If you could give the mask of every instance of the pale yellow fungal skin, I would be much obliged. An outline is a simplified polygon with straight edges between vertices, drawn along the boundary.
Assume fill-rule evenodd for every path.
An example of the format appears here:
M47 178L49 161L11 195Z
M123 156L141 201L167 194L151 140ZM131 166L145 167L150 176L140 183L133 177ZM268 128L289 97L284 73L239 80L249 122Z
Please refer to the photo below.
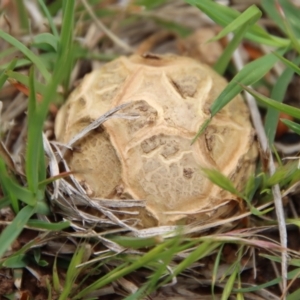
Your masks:
M157 56L143 56L120 57L87 75L59 112L56 120L55 129L57 138L60 142L67 143L83 128L112 108L124 103L133 102L121 113L134 113L140 115L139 119L132 120L113 118L105 122L100 129L95 130L76 144L76 149L67 159L71 170L77 171L76 177L91 191L93 197L117 199L145 199L147 208L140 210L140 226L171 225L210 217L213 213L208 211L230 200L236 200L236 197L214 185L201 172L201 168L217 169L234 181L238 188L242 188L249 174L253 171L257 153L252 126L250 122L248 109L240 96L235 97L224 109L215 116L203 135L191 147L191 141L202 124L209 116L209 107L228 83L209 67L192 59L173 55ZM232 205L216 210L217 215L229 213L232 209Z

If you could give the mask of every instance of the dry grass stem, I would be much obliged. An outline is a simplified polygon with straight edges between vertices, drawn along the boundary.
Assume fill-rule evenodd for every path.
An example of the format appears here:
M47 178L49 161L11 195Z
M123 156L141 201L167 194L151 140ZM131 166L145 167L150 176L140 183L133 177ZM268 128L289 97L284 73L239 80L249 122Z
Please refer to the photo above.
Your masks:
M87 2L86 0L81 0L87 11L90 15L93 20L100 30L101 30L118 46L122 49L128 54L133 53L134 51L129 45L124 42L119 38L102 23L97 17L94 13L91 7Z
M287 260L288 259L287 252L287 233L281 194L279 185L277 184L272 187L272 191L274 199L275 207L279 225L280 239L282 247L282 271L281 269L283 279L282 286L283 291L285 291L287 286L287 269L288 265ZM267 138L262 121L260 113L258 109L257 104L253 96L248 93L245 93L245 97L250 110L252 121L256 130L259 142L263 151L268 157L268 167L270 175L273 175L276 169L274 162L272 153L269 147ZM233 59L235 64L238 72L244 67L244 63L241 57L239 49L234 52Z
M90 132L98 127L107 120L111 118L111 117L129 119L135 119L139 117L138 115L129 115L123 114L116 115L115 113L131 104L129 103L124 103L126 104L119 105L119 106L108 111L108 112L101 116L86 127L80 132L77 134L67 143L66 148L72 149L72 146L78 141L84 137Z

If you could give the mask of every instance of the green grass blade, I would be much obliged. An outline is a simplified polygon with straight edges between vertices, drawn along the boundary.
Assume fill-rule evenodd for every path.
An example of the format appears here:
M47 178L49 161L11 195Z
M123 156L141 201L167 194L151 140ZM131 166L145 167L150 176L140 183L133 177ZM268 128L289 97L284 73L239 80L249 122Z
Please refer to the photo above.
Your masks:
M168 282L172 278L176 276L186 269L187 268L193 263L198 260L206 256L207 256L214 251L213 250L220 246L220 243L213 243L209 241L204 241L199 246L180 263L176 266L172 274L165 280L162 282L164 283Z
M59 36L59 34L55 25L53 21L53 19L47 7L44 2L44 0L38 0L39 3L49 23L49 25L54 36L58 38Z
M62 6L62 4L64 0L57 0L52 2L48 4L47 5L48 10L50 14L50 15L54 16L55 15L61 10Z
M47 177L47 171L46 158L44 154L44 150L43 141L42 137L41 137L39 149L38 164L38 179L37 190L41 190L44 191L46 186L41 186L39 183L45 181ZM43 199L43 197L40 197L40 199ZM42 130L41 128L41 132L42 134Z
M13 191L9 188L9 184L7 182L7 178L9 178L4 161L0 156L0 184L1 184L4 195L8 198L13 209L15 213L19 212L19 205L18 200L16 196Z
M56 256L53 264L52 273L52 277L53 287L57 294L58 292L58 295L61 291L61 287L58 273L57 264L57 258Z
M262 13L257 7L253 5L240 15L232 22L228 25L215 37L211 40L213 41L221 38L225 36L231 32L236 31L233 38L227 46L225 50L220 57L214 67L215 70L220 74L224 73L235 49L239 46L243 38L250 27L261 17Z
M277 62L277 57L271 53L270 53L246 65L231 81L212 104L210 108L212 118L216 114L228 103L243 90L242 86L236 83L241 83L245 85L251 85L256 82L264 76L273 66ZM202 134L209 123L211 119L207 119L201 126L199 130L193 139L192 143ZM284 52L287 50L283 50L279 53Z
M193 31L189 28L179 24L175 22L172 22L164 20L157 18L159 19L154 18L154 19L158 25L165 29L174 33L183 38L189 36L192 32Z
M0 210L7 207L11 205L11 203L8 197L6 196L0 199Z
M52 286L50 282L49 278L46 277L45 284L46 282L46 286L48 293L48 295L47 300L51 300L53 299L52 294Z
M217 113L228 103L237 95L242 91L242 87L236 83L240 83L244 85L252 85L260 79L273 67L277 60L276 56L272 54L267 55L262 57L258 59L247 64L231 81L212 104L210 108L212 117Z
M41 73L47 82L50 80L51 76L50 74L43 63L38 56L37 56L31 51L23 44L16 39L10 35L1 30L0 31L0 37L23 53L28 59L34 63Z
M258 185L256 182L256 179L254 175L250 175L250 177L248 179L243 191L244 198L248 203L252 203L251 202L256 191L257 191Z
M12 55L18 52L18 50L14 47L10 47L10 48L2 50L0 54L0 60L5 60L6 56L11 56L11 57L15 55ZM0 64L0 69L4 68L1 66L4 66Z
M294 291L294 292L288 295L286 299L289 300L299 300L300 298L300 288L298 288L298 289Z
M214 70L220 74L223 75L232 57L233 52L235 51L240 44L243 38L249 27L247 24L243 24L240 28L235 34L232 40L230 41L214 66Z
M206 177L212 182L223 189L229 191L229 192L242 198L244 197L236 190L236 189L233 184L228 178L218 171L213 169L208 169L202 168L204 169L201 169Z
M49 33L42 33L35 36L34 35L32 46L38 47L40 45L48 45L49 49L56 52L57 51L59 38Z
M138 291L133 294L130 295L123 299L126 300L132 300L147 299L146 297L147 285L146 285L142 286L142 287L138 289Z
M62 30L60 40L58 48L58 61L56 62L55 67L53 74L52 79L49 84L47 89L46 89L44 98L39 108L40 115L39 118L39 124L42 124L47 114L49 105L54 98L55 98L57 86L64 80L68 79L70 75L70 67L72 60L72 55L69 54L72 53L73 22L74 14L74 8L75 2L71 0L65 0L65 6L63 19Z
M261 3L262 7L265 12L276 24L282 31L283 33L285 32L285 28L283 24L283 21L276 7L276 2L274 1L266 0L262 0Z
M271 94L271 98L280 103L283 101L286 92L289 85L294 74L292 69L286 68L284 71L277 80L277 81L272 90ZM265 119L265 131L267 135L268 139L270 145L274 142L277 126L279 114L279 111L273 108L269 107L268 107ZM298 57L296 61L297 63L300 62L300 57ZM278 58L277 54L276 55Z
M22 268L26 267L29 263L29 260L27 255L25 254L17 254L19 255L14 255L4 260L4 261L2 264L3 267L10 268Z
M110 240L115 242L119 244L121 246L126 248L139 249L147 247L151 247L155 246L158 242L156 237L140 238L131 237L121 236L113 236L115 237L111 237Z
M52 64L55 62L57 55L56 53L52 52L44 52L46 53L41 53L39 56L40 59L43 63L47 69L52 70L53 66ZM32 65L32 62L26 58L22 58L17 60L16 68L19 68ZM9 63L6 63L2 65L1 64L0 69L4 69L7 68L8 64Z
M35 206L36 208L36 213L43 215L50 215L51 213L51 211L48 204L45 200L44 193L46 192L43 190L38 190L37 200L38 200Z
M69 299L69 296L74 286L75 281L80 272L81 268L77 268L77 265L80 265L83 261L85 249L85 245L80 245L77 249L72 258L69 266L67 272L64 284L63 290L59 298L59 300Z
M221 300L226 300L232 295L232 291L237 279L239 280L240 267L240 263L243 255L243 246L241 246L238 251L238 256L236 260L233 264L232 267L233 267L233 271L231 275L229 277L225 286L222 296Z
M146 289L147 294L151 294L151 293L156 291L159 286L163 285L165 283L159 283L159 281L163 278L167 278L166 281L170 280L173 278L170 276L166 277L170 272L167 268L167 266L171 265L175 255L179 252L180 252L180 239L176 238L173 240L175 241L173 245L168 249L167 249L157 262L156 265L158 266L154 267L154 271L155 270L149 277L149 279L147 283L147 291ZM149 263L153 265L153 262Z
M205 120L201 126L200 126L199 130L196 134L191 143L192 144L197 140L200 135L202 135L205 130L209 124L211 120L211 118L210 118L206 120Z
M93 291L99 289L108 284L130 273L139 268L144 267L148 263L154 260L159 255L164 252L166 248L170 247L174 243L174 239L171 239L157 246L145 254L138 260L127 266L121 266L113 271L109 273L82 290L76 295L74 296L74 300L79 299Z
M236 267L234 271L232 273L227 281L222 294L221 300L225 300L229 299L230 295L232 294L232 290L236 280L238 273L238 268Z
M70 54L72 42L74 7L74 1L66 0L64 6L65 8L63 17L62 32L58 49L59 57L57 63L56 61L54 72L49 83L46 88L43 100L39 105L35 104L34 82L33 73L31 75L29 82L31 82L30 87L30 96L28 118L29 122L28 127L28 138L27 155L26 170L28 179L28 183L31 190L36 193L38 188L38 181L44 181L46 177L46 171L42 140L42 132L43 124L48 112L48 108L51 102L55 97L58 84L65 78L69 76L70 70L65 66L70 66L70 60L71 62Z
M284 19L284 24L286 28L287 36L288 36L290 40L292 45L293 45L295 50L300 54L300 44L288 21L289 20Z
M285 58L281 55L277 54L279 53L274 52L273 54L277 56L279 59L280 60L288 67L292 69L293 71L299 75L300 75L300 68L293 62ZM296 60L297 64L299 64L299 59Z
M9 79L10 78L17 80L19 82L29 88L29 77L18 72L12 71L13 70L9 70L5 72ZM46 87L47 86L39 82L35 81L35 88L36 92L42 95L44 94Z
M241 27L245 25L250 26L254 24L255 24L255 22L259 20L262 15L262 12L254 5L253 5L248 8L235 19L224 28L213 38L209 41L215 41L224 37L230 33L240 29Z
M19 235L30 218L35 212L35 208L30 206L25 206L25 207L21 209L14 219L11 224L6 227L2 232L0 236L0 257L2 257L5 252Z
M300 124L294 122L289 120L283 119L280 120L286 125L293 131L299 135L300 135Z
M8 78L7 73L9 71L14 69L16 65L17 61L17 59L13 59L9 64L6 69L7 70L2 71L0 75L0 90Z
M224 245L225 244L222 244L219 249L218 252L217 256L216 256L214 265L212 275L211 293L213 297L213 300L215 299L215 293L214 288L215 290L215 284L217 279L218 269L220 265L221 257L223 251Z
M300 171L298 168L298 162L290 162L277 168L274 174L268 178L267 179L265 183L266 186L270 186L270 187L276 184L280 184L282 186L287 184L291 181L294 176L298 175L299 176Z
M300 38L300 28L299 19L300 9L290 1L283 0L279 0L279 2L283 10L286 17L289 21L294 31L298 38Z
M165 3L167 1L165 0L136 0L135 3L136 5L140 5L145 7L148 10L154 9L156 7Z
M64 68L61 72L62 72L62 80L64 84L66 90L68 90L69 80L71 72L74 55L73 47L72 46L74 22L74 13L75 3L74 1L66 0L64 3L63 11L64 15L61 33L60 38L60 44L61 53L60 58L62 61Z
M23 0L16 0L16 8L18 12L18 17L20 21L21 26L22 30L23 28L27 33L29 29L29 17L27 11L25 7L24 2Z
M45 229L47 230L56 231L60 231L69 227L70 227L70 222L68 221L61 222L55 223L51 223L39 220L34 220L34 219L28 221L27 225L33 228Z
M26 150L26 165L25 167L27 180L29 189L35 194L37 195L39 178L38 179L39 171L39 162L40 158L39 158L42 154L41 142L42 138L42 128L37 122L36 106L37 107L35 95L34 72L34 68L30 68L29 85L30 92L28 108L28 138Z
M1 180L5 180L5 188L13 193L16 198L29 205L34 205L35 203L35 198L31 191L28 190L28 189L21 186L14 182L13 179L8 176L4 179L5 174L4 176L1 169L2 176L3 176Z
M286 220L288 224L292 224L297 226L300 227L300 219L288 219ZM290 264L294 266L300 267L300 261L298 260L293 260L295 261L291 261Z
M275 285L282 282L282 277L278 277L274 279L265 283L251 287L244 288L238 289L233 289L233 292L238 293L246 293L253 292L267 288ZM300 278L300 269L298 268L294 270L289 272L288 273L287 279L290 280L294 278L295 276L298 278Z
M280 5L295 34L297 38L300 38L300 31L299 16L300 10L294 5L288 1L284 0L279 0ZM266 0L262 0L261 3L263 9L266 13L282 31L283 33L287 34L286 29L283 18L282 17L279 12L277 5L278 2Z
M261 102L266 105L276 109L289 115L299 119L300 117L300 109L281 103L280 103L261 94L245 86L242 87L260 102Z
M223 27L227 26L229 24L241 14L239 12L229 7L222 5L210 0L184 0L188 3L199 8L202 11L215 22ZM257 25L253 25L251 29L247 32L246 37L250 40L259 44L263 44L275 47L284 47L290 44L289 40L276 37L269 34Z
M238 288L241 288L242 284L241 280L241 276L240 267L237 275L237 284ZM243 300L245 299L243 294L241 293L237 293L237 300Z
M40 261L41 257L41 248L37 248L33 250L34 254L34 258L35 262L39 263L38 262Z

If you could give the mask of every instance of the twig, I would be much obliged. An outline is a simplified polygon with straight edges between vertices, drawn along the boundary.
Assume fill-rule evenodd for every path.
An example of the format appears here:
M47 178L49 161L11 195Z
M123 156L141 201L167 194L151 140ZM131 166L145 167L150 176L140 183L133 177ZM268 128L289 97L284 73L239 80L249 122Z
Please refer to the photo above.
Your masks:
M113 118L134 119L140 117L137 115L130 115L114 114L118 111L121 110L130 104L132 103L128 102L120 105L110 110L101 116L90 124L77 134L70 140L66 146L66 148L72 148L72 147L77 141L81 139L85 136L90 132L98 127L103 123L108 120L108 119Z
M280 185L276 184L272 188L276 213L279 225L280 240L282 248L282 256L281 254L282 261L281 265L282 281L282 287L283 291L286 291L287 283L287 234L283 208L282 203L282 198L279 186ZM260 142L263 152L268 156L269 160L268 167L270 175L274 174L275 168L273 157L269 147L267 138L261 118L256 102L253 96L248 93L245 93L245 97L250 110L252 121L256 130L259 142ZM233 59L238 71L239 71L243 68L244 64L241 57L240 50L238 49L234 52Z
M119 38L102 23L97 17L93 11L91 7L87 2L86 0L81 0L87 11L90 15L93 20L100 30L102 30L113 42L124 50L129 54L129 53L133 53L134 51L130 46L125 43Z

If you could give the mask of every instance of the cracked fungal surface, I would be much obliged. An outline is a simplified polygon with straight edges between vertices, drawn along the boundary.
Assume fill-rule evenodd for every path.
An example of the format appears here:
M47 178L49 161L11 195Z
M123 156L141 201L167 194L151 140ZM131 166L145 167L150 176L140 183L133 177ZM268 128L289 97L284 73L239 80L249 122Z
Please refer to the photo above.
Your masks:
M140 211L140 227L147 227L157 225L166 225L192 221L210 215L206 212L230 200L237 200L234 196L212 184L201 172L202 168L215 168L234 181L237 187L242 188L248 175L253 171L257 152L253 139L254 134L249 118L248 109L240 96L236 97L214 117L205 131L192 146L190 142L205 120L209 118L209 107L228 83L210 68L189 58L172 55L159 56L155 55L121 57L86 76L60 111L57 117L55 131L59 141L65 143L92 121L98 118L110 109L124 103L132 103L120 113L139 115L137 119L112 118L79 142L76 149L67 159L72 170L78 171L77 177L93 196L101 198L121 199L128 198L146 200L146 211ZM224 208L221 213L227 213Z

